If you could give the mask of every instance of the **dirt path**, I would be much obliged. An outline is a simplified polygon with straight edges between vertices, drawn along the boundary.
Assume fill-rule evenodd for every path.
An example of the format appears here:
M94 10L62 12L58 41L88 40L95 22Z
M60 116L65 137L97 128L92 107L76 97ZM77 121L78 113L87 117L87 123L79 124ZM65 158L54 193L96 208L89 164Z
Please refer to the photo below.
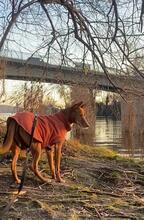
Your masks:
M71 220L84 219L88 220L91 219L107 219L105 220L113 219L115 220L120 219L144 219L144 162L136 162L132 160L128 160L114 156L96 155L96 151L84 151L83 149L71 151L71 147L64 155L62 161L62 170L63 176L66 181L64 184L55 183L54 181L48 184L43 184L28 170L25 185L23 190L24 194L20 196L11 208L7 216L0 219L15 220L42 220L47 219L62 220L66 219ZM8 202L16 188L12 183L12 179L10 169L10 163L0 164L0 210L1 212ZM47 163L44 159L40 164L41 170L46 169L44 172L47 172ZM18 170L20 171L21 169L22 162L19 162Z

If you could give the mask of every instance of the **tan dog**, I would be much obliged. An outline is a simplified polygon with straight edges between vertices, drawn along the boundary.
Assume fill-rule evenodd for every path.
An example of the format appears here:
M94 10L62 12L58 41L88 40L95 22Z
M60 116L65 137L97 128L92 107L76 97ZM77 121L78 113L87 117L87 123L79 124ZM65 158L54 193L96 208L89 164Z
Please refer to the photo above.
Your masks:
M74 122L84 128L90 127L85 117L85 111L83 101L70 107L60 111L60 112L50 116L38 116L38 120L34 134L32 143L31 148L32 157L33 157L31 168L35 174L37 176L44 182L48 182L48 180L42 176L38 169L38 163L40 159L42 149L44 148L47 154L48 159L51 172L52 176L56 181L60 182L64 181L61 178L60 171L61 153L62 145L64 141L66 133L71 129L71 126ZM18 113L13 117L8 118L7 123L7 133L3 144L0 145L0 154L4 154L11 150L13 155L11 167L13 177L16 183L20 183L20 180L17 175L16 165L21 149L25 149L29 146L30 140L30 135L29 131L20 124L19 123L17 115L18 114L23 116L24 114L28 116L33 113ZM48 130L47 134L43 128L44 123L46 123L45 126L48 126ZM45 136L42 135L42 129L45 133ZM27 124L29 128L30 121L28 117L29 124L28 122ZM55 164L54 161L54 152L55 154ZM23 118L22 119L23 121L27 121ZM39 123L41 127L38 127ZM42 122L42 125L40 123ZM47 121L48 118L48 123Z

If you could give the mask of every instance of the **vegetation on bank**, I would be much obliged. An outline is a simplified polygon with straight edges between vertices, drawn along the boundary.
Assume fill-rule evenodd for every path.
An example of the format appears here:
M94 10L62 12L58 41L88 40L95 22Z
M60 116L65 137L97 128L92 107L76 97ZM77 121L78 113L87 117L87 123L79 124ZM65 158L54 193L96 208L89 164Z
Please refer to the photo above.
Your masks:
M62 175L65 180L65 183L57 183L52 180L50 184L44 184L39 181L30 170L28 170L23 193L11 208L7 216L3 217L3 219L38 219L36 220L45 219L61 220L66 219L70 220L83 219L144 219L144 202L143 197L144 175L144 162L119 156L114 152L106 148L97 148L86 145L82 145L77 141L73 140L65 143L63 150L62 164L61 165ZM5 163L0 165L0 183L1 181L0 190L0 211L2 211L4 207L8 202L12 195L17 189L12 183L9 160ZM40 164L40 168L47 176L47 162L45 154L43 154ZM18 171L20 172L23 163L22 158L18 163ZM50 178L49 173L48 174L48 178Z
M98 116L107 117L111 117L115 120L120 120L121 118L121 103L116 101L113 101L112 103L108 105L102 102L98 103L96 103L96 115Z

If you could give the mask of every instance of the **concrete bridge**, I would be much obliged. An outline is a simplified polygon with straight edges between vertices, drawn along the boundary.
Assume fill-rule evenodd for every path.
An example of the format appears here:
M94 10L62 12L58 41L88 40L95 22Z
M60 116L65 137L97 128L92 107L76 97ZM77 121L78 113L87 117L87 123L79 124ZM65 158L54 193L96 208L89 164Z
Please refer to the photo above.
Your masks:
M70 85L80 85L84 87L95 89L96 88L100 90L112 91L116 91L119 88L130 87L143 88L144 86L144 79L142 80L141 78L134 76L128 77L130 76L121 75L115 71L115 73L113 73L109 74L109 77L115 86L116 87L114 87L103 72L97 72L92 70L88 70L85 74L82 68L81 68L61 66L57 65L48 64L42 61L38 58L31 58L28 60L19 59L6 57L1 56L0 59L1 63L2 61L6 62L6 66L5 77L7 79L19 80L23 80L30 81L28 80L50 83L52 83Z

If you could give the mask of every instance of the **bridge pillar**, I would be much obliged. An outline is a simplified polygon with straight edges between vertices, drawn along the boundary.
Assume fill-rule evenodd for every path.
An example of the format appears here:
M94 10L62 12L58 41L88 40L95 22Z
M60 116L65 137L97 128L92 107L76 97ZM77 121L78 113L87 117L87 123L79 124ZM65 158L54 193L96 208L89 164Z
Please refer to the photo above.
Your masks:
M72 103L74 103L82 101L86 104L86 111L87 119L90 125L91 126L87 129L83 129L74 124L74 127L72 133L73 138L78 139L81 143L88 144L93 144L93 140L95 136L95 130L96 116L96 112L95 95L95 91L91 89L86 88L78 86L72 86L71 89L71 99Z
M134 94L130 93L126 93L128 94L125 97L125 102L123 99L121 102L121 110L122 130L122 136L123 146L128 149L129 153L131 153L133 157L134 153L138 153L141 154L144 149L143 150L144 146L144 97Z

